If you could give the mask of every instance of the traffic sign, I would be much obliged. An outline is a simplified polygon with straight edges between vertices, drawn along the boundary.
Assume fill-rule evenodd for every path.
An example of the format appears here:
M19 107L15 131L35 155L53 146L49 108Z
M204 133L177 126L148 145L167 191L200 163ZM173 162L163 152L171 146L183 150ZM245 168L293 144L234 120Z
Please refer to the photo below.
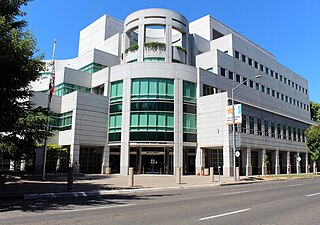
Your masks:
M236 157L239 157L240 155L240 151L236 151L235 154Z
M301 161L301 157L297 157L297 161L300 162Z

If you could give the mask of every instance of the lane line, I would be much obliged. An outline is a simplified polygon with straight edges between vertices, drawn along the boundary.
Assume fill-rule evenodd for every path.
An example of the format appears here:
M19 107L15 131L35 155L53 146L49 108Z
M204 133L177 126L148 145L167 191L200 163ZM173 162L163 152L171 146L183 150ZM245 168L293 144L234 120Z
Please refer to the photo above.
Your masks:
M61 212L77 212L82 211L93 210L102 209L117 208L131 206L136 205L134 204L127 204L123 205L119 205L105 206L96 207L86 208L75 209L69 210L67 209Z
M248 209L244 209L231 212L220 214L212 216L201 218L197 220L201 221L211 219L225 216L239 213L251 210L250 208L246 208Z
M289 187L292 187L301 186L304 184L296 184L292 185L287 186Z
M305 197L310 197L318 195L320 195L320 191L319 193L310 194Z
M239 192L233 192L221 194L223 195L221 196L232 195L244 193L247 193L251 191L241 191Z

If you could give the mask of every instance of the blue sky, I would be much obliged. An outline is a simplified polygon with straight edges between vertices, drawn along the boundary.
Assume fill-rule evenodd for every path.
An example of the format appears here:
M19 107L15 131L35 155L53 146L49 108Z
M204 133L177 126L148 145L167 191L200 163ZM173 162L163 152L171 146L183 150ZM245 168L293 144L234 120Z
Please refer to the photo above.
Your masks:
M139 9L155 7L167 8L181 13L190 21L209 14L273 54L279 62L309 81L310 100L320 102L319 72L320 62L320 0L270 0L266 1L258 0L155 0L58 0L52 1L34 0L24 9L28 12L27 19L30 28L37 38L40 51L46 54L45 59L51 58L52 53L53 39L57 39L56 59L62 59L73 58L77 56L79 35L79 31L103 15L107 14L123 21L128 14Z

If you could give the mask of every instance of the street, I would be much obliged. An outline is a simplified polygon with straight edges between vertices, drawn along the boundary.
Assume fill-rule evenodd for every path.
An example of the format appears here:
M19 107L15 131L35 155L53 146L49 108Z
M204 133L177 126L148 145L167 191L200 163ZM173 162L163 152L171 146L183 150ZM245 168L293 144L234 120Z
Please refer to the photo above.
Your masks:
M112 195L96 197L62 198L30 200L10 200L2 202L0 208L0 224L118 224L143 224L147 225L152 224L243 224L247 225L268 224L308 224L312 225L319 224L320 218L320 179L304 179L231 186L198 188L175 190L166 190L124 195Z

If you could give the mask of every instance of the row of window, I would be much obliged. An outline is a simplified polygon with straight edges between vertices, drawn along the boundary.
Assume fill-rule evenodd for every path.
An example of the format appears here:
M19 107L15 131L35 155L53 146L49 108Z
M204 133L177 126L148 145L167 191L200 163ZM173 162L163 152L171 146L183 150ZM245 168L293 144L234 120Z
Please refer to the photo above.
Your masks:
M89 73L94 73L102 69L106 68L106 66L96 63L91 63L79 69L81 71Z
M266 94L293 105L305 110L309 111L309 105L308 105L281 93L272 89L252 80L249 80L249 82L246 82L247 78L244 77L238 74L233 73L232 71L228 71L224 68L220 67L220 75L224 77L227 77L231 80L235 81L239 83L244 82L244 86L245 85L249 86L249 87Z
M54 95L61 96L63 96L72 92L77 91L85 92L89 93L90 92L90 88L85 87L72 84L66 83L62 83L56 86L55 85Z
M174 79L150 78L139 78L137 79L132 79L131 100L142 99L167 99L174 100ZM189 102L194 103L196 102L196 84L188 81L183 81L183 97L185 102ZM120 81L112 82L110 89L110 102L122 101L123 89L123 82L121 79Z
M68 112L59 114L57 113L52 114L51 116L52 120L51 122L51 126L53 130L60 130L58 131L70 130L72 126L72 111L70 111Z
M300 85L281 75L258 62L235 50L235 58L242 61L242 62L246 63L264 73L271 76L278 80L279 80L284 83L291 87L296 89L303 93L308 94L308 90ZM241 54L241 58L240 56Z
M261 118L256 118L252 116L244 115L242 115L242 123L237 125L236 129L237 132L253 134L253 135L264 136L268 137L281 139L301 142L305 142L306 140L304 132L305 132L303 129L274 122L266 120L262 120Z

